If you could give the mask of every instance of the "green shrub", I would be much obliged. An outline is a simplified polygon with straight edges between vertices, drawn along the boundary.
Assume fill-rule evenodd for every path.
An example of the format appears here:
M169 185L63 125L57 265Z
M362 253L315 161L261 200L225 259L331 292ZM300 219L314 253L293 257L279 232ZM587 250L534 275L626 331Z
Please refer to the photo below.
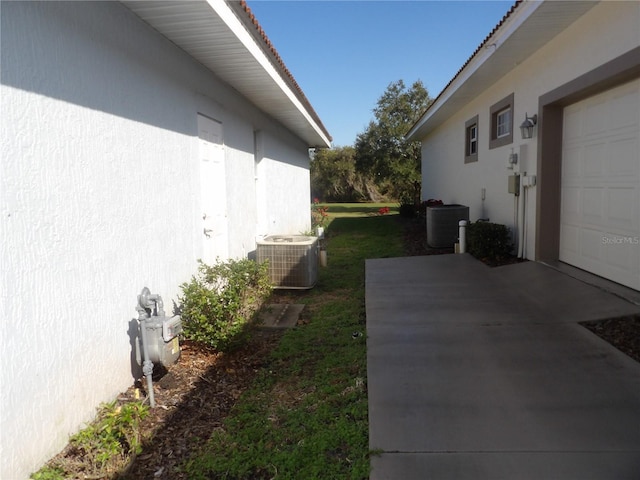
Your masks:
M267 262L260 264L248 259L223 261L211 266L199 261L198 273L187 283L181 285L182 294L179 298L184 332L186 338L222 351L230 349L240 343L248 325L252 320L262 303L269 295L272 287L269 279Z
M492 261L503 259L510 256L513 246L511 242L509 229L505 225L487 222L476 222L470 224L467 228L467 249L470 254L479 259Z
M417 209L415 204L406 202L402 202L399 206L399 215L404 218L414 218L417 214Z

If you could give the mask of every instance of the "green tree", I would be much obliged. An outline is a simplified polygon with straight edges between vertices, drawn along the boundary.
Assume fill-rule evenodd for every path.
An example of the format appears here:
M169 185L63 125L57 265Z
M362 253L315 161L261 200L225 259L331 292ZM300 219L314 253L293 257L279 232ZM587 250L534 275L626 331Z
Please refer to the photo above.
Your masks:
M373 111L375 119L370 122L366 130L358 135L355 144L355 156L356 172L373 184L378 192L387 198L410 202L414 201L415 186L420 183L421 151L420 142L406 142L403 137L432 101L422 82L417 80L408 89L402 79L390 84L379 99Z
M362 180L355 167L355 149L351 146L328 149L319 149L314 154L310 168L312 196L323 201L346 202L360 201L366 199L362 186Z

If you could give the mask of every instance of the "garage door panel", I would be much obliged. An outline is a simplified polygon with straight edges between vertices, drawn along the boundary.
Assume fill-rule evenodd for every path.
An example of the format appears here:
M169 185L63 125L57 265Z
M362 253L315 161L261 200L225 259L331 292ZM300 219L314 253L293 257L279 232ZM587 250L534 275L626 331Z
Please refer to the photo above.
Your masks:
M565 162L563 162L562 168L562 180L566 182L570 181L572 179L579 178L581 175L581 167L580 160L582 148L578 146L574 147L567 147L563 152L563 156L569 160Z
M627 242L622 238L616 235L608 234L603 237L603 249L605 253L607 263L612 268L616 269L621 272L624 272L629 264L634 262L634 250L637 251L637 249L629 248L632 244Z
M580 223L586 226L596 227L604 223L604 215L603 213L605 189L601 187L592 187L590 188L584 188L582 192L582 202L579 208L582 213L579 220Z
M583 134L587 136L594 136L607 131L609 112L608 106L603 98L603 100L589 104L586 104L583 114L584 116L584 127Z
M581 248L580 254L586 259L590 261L595 265L603 260L603 252L601 251L602 243L602 231L587 228L583 228L581 238Z
M568 258L574 259L579 256L580 238L580 229L576 226L564 224L561 227L560 249L564 252L565 256L564 260L570 263Z
M640 291L640 79L578 102L565 108L564 112L561 193L560 259L561 260Z
M617 92L613 94L610 103L610 110L616 114L610 116L610 130L624 129L628 128L632 129L638 125L640 113L640 98L637 94L637 90L631 85L624 87Z
M610 230L631 235L638 231L638 218L637 209L633 207L640 202L636 189L632 187L627 188L621 187L619 188L609 188L607 191L607 199L606 204L607 206L606 225Z
M587 145L583 150L582 154L583 156L583 165L582 172L585 177L595 177L596 179L602 176L605 171L605 165L602 160L606 157L606 150L607 144L603 141Z
M581 188L568 186L562 190L562 202L561 200L562 210L561 214L563 219L563 225L576 225L580 223L580 212L579 205L580 207Z
M601 275L607 278L617 279L618 282L630 286L639 281L638 274L634 272L629 266L633 264L636 268L635 272L640 268L640 238L636 237L622 237L615 235L608 235L603 243L603 249L605 253L607 262L605 263L607 270Z
M633 177L637 180L640 168L640 163L637 159L640 154L640 144L637 138L626 136L611 142L608 147L607 157L609 168L609 172L612 176L616 176L620 177L629 176Z
M564 117L565 123L563 130L563 136L565 144L568 145L575 141L581 137L582 123L582 118L578 109L572 108L567 108L564 113Z

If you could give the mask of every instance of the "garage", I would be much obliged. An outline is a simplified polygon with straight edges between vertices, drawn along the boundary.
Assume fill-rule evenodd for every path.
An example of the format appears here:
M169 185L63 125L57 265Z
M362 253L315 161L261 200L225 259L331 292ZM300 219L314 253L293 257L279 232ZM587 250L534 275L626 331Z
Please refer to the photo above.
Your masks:
M568 106L564 108L563 122L560 225L559 260L639 291L640 289L640 78Z

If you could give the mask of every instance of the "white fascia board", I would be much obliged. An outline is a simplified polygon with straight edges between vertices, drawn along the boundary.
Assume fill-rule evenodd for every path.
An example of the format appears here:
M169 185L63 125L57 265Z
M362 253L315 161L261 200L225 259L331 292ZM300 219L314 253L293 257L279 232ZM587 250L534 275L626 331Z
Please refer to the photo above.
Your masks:
M433 104L426 111L423 116L405 136L406 140L419 140L419 138L412 138L442 106L446 104L449 100L471 77L511 36L533 13L537 9L541 6L543 2L539 0L525 0L513 14L506 19L504 25L482 44L483 48L479 50L466 66L459 74L441 93Z
M313 119L307 110L281 76L262 49L255 41L225 0L206 0L210 6L229 27L236 36L242 43L288 98L302 114L306 120L314 129L329 148L331 146L331 142L326 136Z

